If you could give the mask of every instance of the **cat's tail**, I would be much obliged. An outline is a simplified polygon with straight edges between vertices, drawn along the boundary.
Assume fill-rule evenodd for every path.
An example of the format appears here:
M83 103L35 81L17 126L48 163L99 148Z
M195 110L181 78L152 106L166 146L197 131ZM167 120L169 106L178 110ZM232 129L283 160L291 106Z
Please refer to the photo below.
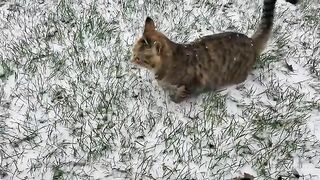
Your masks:
M277 0L264 0L262 15L260 24L257 30L252 37L254 45L255 48L257 53L259 54L263 51L268 40L271 34L272 30L274 16L275 6ZM298 3L299 0L286 0L286 1L291 3L294 4Z

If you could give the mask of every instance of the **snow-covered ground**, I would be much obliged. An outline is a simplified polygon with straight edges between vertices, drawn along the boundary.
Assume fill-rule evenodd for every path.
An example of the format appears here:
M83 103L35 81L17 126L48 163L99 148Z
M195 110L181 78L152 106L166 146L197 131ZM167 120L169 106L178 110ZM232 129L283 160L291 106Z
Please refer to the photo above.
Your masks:
M188 42L204 35L226 31L235 31L252 35L259 22L262 1L250 0L244 1L232 0L210 1L198 0L173 1L79 0L0 0L0 179L231 179L246 172L260 179L273 179L281 176L285 179L298 176L302 179L320 179L320 4L319 0L303 0L297 7L279 0L277 4L273 36L251 75L245 83L217 92L206 93L178 105L170 101L167 94L157 85L151 73L130 63L132 44L141 33L146 16L150 16L156 21L158 29L177 42Z

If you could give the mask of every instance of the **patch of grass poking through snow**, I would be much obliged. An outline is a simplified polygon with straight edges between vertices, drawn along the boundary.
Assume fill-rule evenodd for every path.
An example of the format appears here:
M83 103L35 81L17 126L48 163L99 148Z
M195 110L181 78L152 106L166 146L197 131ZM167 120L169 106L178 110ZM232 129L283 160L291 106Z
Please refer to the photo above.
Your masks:
M216 125L218 126L225 121L226 113L226 107L225 96L223 96L217 93L213 92L214 93L209 93L203 100L202 107L203 105L203 118L207 120L207 121L211 121Z
M253 68L256 69L267 68L271 63L279 61L278 57L272 52L267 52L269 53L264 53L258 58L256 63Z
M271 84L266 93L266 95L272 98L275 102L275 104L271 106L270 105L260 109L258 109L251 105L243 111L245 117L251 117L248 119L252 119L252 123L250 126L253 132L251 145L258 143L255 145L261 148L255 156L257 162L253 164L259 165L259 172L266 175L271 173L264 172L268 169L272 169L276 167L279 169L286 168L291 162L292 154L300 150L304 147L305 139L304 135L308 133L308 130L305 125L305 121L310 118L310 114L313 109L309 102L304 99L304 94L299 93L299 91L291 86L284 88L276 84ZM277 158L274 160L274 154L277 154ZM257 102L251 102L257 105ZM276 175L282 174L280 173Z
M4 80L3 81L7 80L8 77L13 74L13 72L10 68L5 61L1 61L3 62L0 64L0 79Z

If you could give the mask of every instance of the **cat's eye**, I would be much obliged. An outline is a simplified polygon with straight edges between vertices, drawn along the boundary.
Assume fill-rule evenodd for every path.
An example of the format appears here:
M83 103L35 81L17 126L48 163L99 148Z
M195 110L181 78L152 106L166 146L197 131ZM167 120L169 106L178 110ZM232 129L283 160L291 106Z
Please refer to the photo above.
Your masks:
M144 38L141 38L140 42L144 45L149 45L149 43L147 39L143 37Z
M143 60L143 63L148 64L150 63L146 60Z
M148 41L144 38L143 37L143 42L147 45L149 45Z

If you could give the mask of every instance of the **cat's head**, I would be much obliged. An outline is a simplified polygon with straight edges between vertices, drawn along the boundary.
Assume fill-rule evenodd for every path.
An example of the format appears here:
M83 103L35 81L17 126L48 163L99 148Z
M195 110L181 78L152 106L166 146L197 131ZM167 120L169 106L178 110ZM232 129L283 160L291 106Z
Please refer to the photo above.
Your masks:
M156 70L160 68L162 63L161 57L163 53L166 41L167 38L160 32L155 29L155 24L153 20L149 17L147 17L145 21L145 25L143 34L136 42L133 47L133 54L132 61L133 63L151 70Z

